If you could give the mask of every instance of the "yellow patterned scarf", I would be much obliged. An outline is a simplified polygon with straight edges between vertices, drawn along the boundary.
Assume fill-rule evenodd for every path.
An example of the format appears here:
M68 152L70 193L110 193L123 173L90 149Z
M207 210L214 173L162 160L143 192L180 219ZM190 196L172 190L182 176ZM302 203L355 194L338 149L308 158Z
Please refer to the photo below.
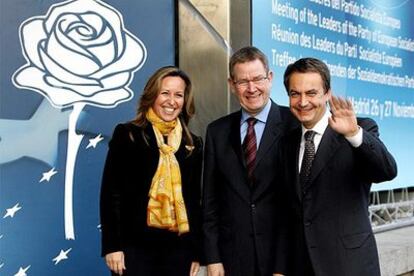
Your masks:
M156 138L160 156L158 166L155 175L154 175L149 193L149 201L147 209L147 225L153 227L166 229L181 234L189 232L189 227L185 205L182 193L181 177L179 164L174 154L179 148L182 137L182 127L179 119L169 122L164 121L156 115L151 107L145 116L152 125ZM163 135L168 135L168 144L165 144Z

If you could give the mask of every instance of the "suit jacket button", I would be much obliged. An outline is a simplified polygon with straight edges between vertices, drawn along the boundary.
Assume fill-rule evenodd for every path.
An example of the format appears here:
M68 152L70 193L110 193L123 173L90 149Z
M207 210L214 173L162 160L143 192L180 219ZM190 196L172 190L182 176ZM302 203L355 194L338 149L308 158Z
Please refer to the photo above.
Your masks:
M251 208L254 209L255 209L255 204L251 204Z
M306 227L308 227L313 223L310 221L306 221L305 224Z

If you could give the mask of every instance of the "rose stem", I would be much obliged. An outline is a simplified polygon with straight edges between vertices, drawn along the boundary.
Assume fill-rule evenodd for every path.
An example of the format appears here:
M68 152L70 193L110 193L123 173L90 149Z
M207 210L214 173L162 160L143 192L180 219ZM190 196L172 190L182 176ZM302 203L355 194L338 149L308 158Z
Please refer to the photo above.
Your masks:
M66 162L65 179L65 189L64 208L65 230L65 236L67 240L74 240L75 238L74 228L73 211L73 178L76 160L77 155L79 146L84 135L78 135L76 132L76 124L80 114L85 105L84 103L75 103L73 106L73 110L69 116L68 137L67 158Z

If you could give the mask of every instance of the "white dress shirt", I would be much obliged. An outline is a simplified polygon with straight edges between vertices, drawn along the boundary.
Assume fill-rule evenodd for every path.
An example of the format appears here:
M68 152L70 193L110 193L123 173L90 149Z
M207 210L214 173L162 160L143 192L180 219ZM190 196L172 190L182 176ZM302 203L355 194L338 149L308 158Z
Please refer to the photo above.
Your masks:
M270 99L269 99L267 103L263 109L255 116L254 116L257 120L256 125L255 123L254 127L256 138L256 145L258 150L261 140L266 124L267 120L271 107L272 103ZM242 145L247 133L248 124L247 121L248 118L252 117L252 116L247 113L243 108L242 112L240 124L240 131L241 141Z
M302 133L299 154L299 171L300 171L302 163L304 153L305 143L304 133L309 130L312 130L317 133L314 135L315 153L316 154L323 135L328 125L328 119L331 115L329 110L327 109L325 113L321 119L316 124L312 129L309 129L305 128L302 124ZM363 136L363 132L361 128L359 127L358 133L354 136L349 137L345 137L350 144L354 147L359 147L362 143Z

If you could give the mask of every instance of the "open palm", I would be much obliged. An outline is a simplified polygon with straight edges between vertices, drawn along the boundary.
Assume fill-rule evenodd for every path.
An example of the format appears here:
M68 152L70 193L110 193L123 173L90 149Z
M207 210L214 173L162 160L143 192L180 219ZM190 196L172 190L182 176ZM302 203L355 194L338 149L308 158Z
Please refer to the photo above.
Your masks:
M356 116L352 106L352 103L348 100L338 97L332 95L329 101L329 103L332 115L329 119L329 124L332 129L338 133L348 137L353 136L358 132L358 128Z

